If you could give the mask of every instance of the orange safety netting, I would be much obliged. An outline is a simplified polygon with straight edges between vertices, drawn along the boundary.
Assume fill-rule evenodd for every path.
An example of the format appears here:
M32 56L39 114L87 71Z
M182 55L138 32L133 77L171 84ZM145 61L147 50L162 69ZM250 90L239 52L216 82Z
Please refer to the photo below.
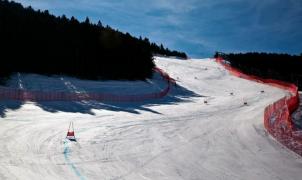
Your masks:
M299 106L299 98L298 89L296 85L289 83L277 80L269 79L264 79L256 76L244 74L243 72L231 66L227 63L221 58L216 58L216 62L224 66L224 68L228 70L232 75L245 79L257 82L266 84L286 90L290 92L290 95L284 97L280 99L274 103L266 107L264 113L264 125L267 131L277 140L285 146L298 154L302 156L302 131L295 128L292 120L291 115Z
M80 94L82 93L62 92L52 92L38 91L34 91L19 89L15 89L3 87L0 88L0 100L10 100L33 101L71 101L94 100L98 101L121 102L134 102L147 100L161 98L167 95L170 90L171 83L175 83L175 80L173 79L166 73L162 70L156 67L154 70L155 72L159 73L164 80L167 81L167 85L164 89L159 92L150 93L144 94L122 95L106 93L86 93Z

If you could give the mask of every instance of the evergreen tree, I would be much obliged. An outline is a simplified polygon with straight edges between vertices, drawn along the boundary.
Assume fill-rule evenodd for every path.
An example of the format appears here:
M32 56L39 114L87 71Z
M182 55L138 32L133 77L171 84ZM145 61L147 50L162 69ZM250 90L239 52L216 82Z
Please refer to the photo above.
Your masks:
M98 27L100 28L104 27L103 26L100 20L99 20L97 24Z
M85 22L84 20L85 24L90 24L90 21L89 17L86 17Z
M298 88L302 88L302 73L301 69L302 65L302 56L292 55L287 54L265 53L258 53L254 52L250 53L243 53L245 54L240 53L236 54L232 53L228 54L219 52L216 52L214 57L221 57L229 62L232 66L237 68L248 74L255 75L264 78L272 79L276 79L289 82L294 83L300 87Z
M58 17L50 15L48 11L36 11L30 7L24 8L21 4L5 0L0 0L0 40L1 45L0 52L0 77L4 77L14 72L25 72L45 74L49 75L54 74L62 74L89 79L143 79L151 77L154 64L152 54L160 54L171 55L174 53L186 57L185 53L167 51L162 44L161 48L153 42L151 45L148 39L138 38L132 36L128 33L122 33L113 29L109 26L103 27L100 21L96 24L91 23L90 19L87 17L84 22L80 22L74 17L68 18L64 15Z

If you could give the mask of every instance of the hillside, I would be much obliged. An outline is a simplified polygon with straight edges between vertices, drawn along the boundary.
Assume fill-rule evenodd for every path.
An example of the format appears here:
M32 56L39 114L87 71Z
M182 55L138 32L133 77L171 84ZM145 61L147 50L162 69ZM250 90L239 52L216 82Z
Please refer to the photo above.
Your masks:
M286 149L267 134L263 126L263 112L265 107L288 93L284 90L238 78L231 75L220 65L210 59L182 61L164 58L155 58L155 64L177 80L177 86L173 86L169 95L162 99L141 102L121 103L113 103L92 101L70 102L39 102L1 101L2 118L0 122L0 142L1 148L0 179L124 179L128 180L139 179L168 179L179 180L188 179L235 180L244 179L248 180L263 179L268 180L283 179L300 180L302 175L301 168L302 160L292 152ZM138 95L145 92L160 90L164 87L164 82L156 76L146 82L140 81L123 82L119 81L85 81L72 78L60 77L44 77L39 75L21 74L10 81L10 87L20 87L31 90L38 90L50 84L48 91L100 92L105 91L116 93L134 93ZM74 121L76 142L68 142L65 138L70 121ZM247 106L242 105L244 101L248 102Z
M4 0L0 0L0 37L1 41L0 56L1 61L0 66L0 77L7 77L13 72L37 73L49 75L54 74L63 74L88 79L145 79L151 77L154 64L152 54L160 54L170 56L180 56L186 58L186 54L184 53L169 50L162 45L159 46L154 43L149 42L148 38L137 38L132 36L128 33L123 33L108 26L103 26L101 22L93 25L87 17L84 22L80 22L73 17L69 20L64 14L60 17L56 17L47 11L34 10L30 7L24 8L21 4Z
M302 73L301 69L302 65L302 54L300 55L279 54L275 53L259 53L255 52L245 53L220 53L216 52L215 57L221 57L229 62L232 66L241 70L247 74L249 74L264 78L275 79L285 81L296 84L300 88L302 88Z

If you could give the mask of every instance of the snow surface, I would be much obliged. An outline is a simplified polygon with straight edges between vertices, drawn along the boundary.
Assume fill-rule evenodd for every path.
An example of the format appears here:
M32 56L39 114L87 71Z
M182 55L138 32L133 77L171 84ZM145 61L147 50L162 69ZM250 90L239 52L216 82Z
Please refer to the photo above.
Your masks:
M302 176L302 160L299 156L288 150L271 138L265 131L263 125L263 113L265 106L284 96L287 92L273 87L233 77L221 66L210 59L185 61L158 57L155 61L158 66L166 71L177 80L177 85L168 96L163 99L136 103L104 103L91 101L75 102L31 102L1 101L0 110L0 179L20 179L24 180L47 179L124 179L135 180L152 179L165 180L196 179L201 180L242 179L246 180L265 179L295 179L300 180ZM164 84L160 78L156 77L146 82L100 82L86 81L63 77L48 77L19 74L12 78L10 86L29 89L68 91L107 91L121 93L137 93L148 92L163 88ZM70 121L74 122L76 138L79 142L68 142L65 138ZM242 105L246 101L248 106Z
M302 98L302 92L299 92L300 103L298 108L292 115L293 122L294 122L296 126L300 129L302 129L302 100L301 102Z

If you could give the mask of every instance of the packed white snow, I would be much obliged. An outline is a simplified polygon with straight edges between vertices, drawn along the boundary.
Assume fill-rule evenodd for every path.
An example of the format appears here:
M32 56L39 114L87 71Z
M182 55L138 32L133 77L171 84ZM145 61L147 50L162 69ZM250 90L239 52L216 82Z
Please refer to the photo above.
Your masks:
M210 59L184 61L159 57L155 60L158 67L162 68L178 81L168 96L162 99L136 103L106 103L90 101L76 102L33 102L1 101L0 112L1 116L0 123L0 179L20 179L24 180L57 179L115 179L140 180L144 179L173 180L209 180L237 180L274 179L300 180L302 176L302 159L278 143L267 134L263 126L263 111L266 106L284 96L287 92L280 89L233 77L221 66ZM88 91L142 94L140 93L159 91L165 87L165 82L156 75L154 79L143 82L126 82L108 81L102 82L86 81L65 77L46 77L38 75L19 74L12 78L9 86L32 90L84 92ZM70 121L74 123L77 142L70 142L65 139Z

